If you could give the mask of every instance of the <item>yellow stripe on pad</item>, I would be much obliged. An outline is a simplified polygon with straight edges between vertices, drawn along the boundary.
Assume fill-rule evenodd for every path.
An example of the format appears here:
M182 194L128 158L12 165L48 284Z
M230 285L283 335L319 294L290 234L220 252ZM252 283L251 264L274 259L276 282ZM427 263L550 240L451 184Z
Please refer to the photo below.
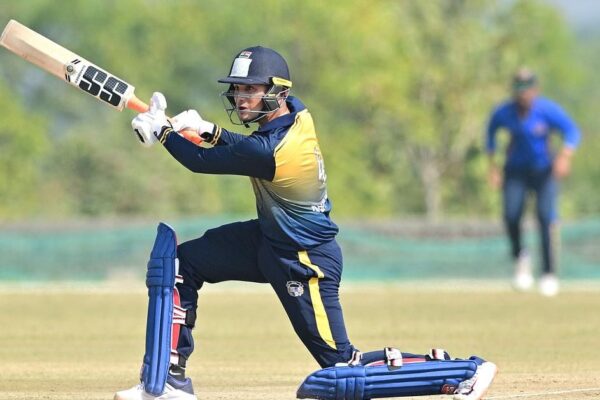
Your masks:
M314 313L317 325L317 329L324 342L333 349L337 349L336 344L333 338L326 311L322 301L319 286L319 279L324 278L324 274L317 265L312 264L306 251L298 252L300 262L304 265L310 268L317 273L317 277L314 277L309 280L309 290Z

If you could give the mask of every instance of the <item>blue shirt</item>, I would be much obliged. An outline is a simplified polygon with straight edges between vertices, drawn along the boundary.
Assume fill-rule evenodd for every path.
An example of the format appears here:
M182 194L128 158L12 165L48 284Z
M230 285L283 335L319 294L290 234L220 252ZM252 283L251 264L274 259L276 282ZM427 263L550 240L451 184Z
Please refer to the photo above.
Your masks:
M495 109L491 116L487 130L486 149L488 153L494 153L496 149L496 132L503 127L511 135L507 153L505 168L509 170L517 170L521 171L546 169L552 166L553 155L550 145L550 134L557 131L562 135L564 147L574 149L578 146L580 139L580 131L574 122L558 104L548 99L541 97L535 98L527 115L519 117L517 103L513 100L505 102Z
M326 175L312 117L300 100L290 96L286 102L291 113L279 117L265 124L248 136L218 128L212 143L212 148L199 147L176 134L170 134L164 144L167 150L183 165L194 172L213 174L228 174L249 176L255 193L258 218L263 235L277 247L294 251L310 249L334 239L339 229L330 218L331 204L327 196Z

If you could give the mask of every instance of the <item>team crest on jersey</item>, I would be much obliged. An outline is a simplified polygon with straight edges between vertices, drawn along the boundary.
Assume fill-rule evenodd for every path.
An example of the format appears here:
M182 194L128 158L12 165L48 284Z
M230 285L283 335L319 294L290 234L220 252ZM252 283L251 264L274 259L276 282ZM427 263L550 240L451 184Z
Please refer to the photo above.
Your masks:
M252 54L252 52L248 51L242 51L238 56L238 58L250 58Z
M546 124L542 122L539 122L534 125L533 131L535 135L540 136L544 134L547 130L547 126Z
M297 281L288 281L286 284L287 290L289 295L293 297L301 297L304 292L304 288L302 283Z

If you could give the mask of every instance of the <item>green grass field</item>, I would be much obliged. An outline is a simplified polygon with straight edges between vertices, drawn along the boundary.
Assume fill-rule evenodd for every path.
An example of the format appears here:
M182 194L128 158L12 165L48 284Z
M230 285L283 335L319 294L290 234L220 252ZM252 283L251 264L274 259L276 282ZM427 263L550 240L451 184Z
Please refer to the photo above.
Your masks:
M479 290L438 290L435 285L410 286L353 286L341 292L349 334L354 344L364 351L394 345L406 351L423 352L432 347L444 347L456 358L476 354L497 362L500 370L488 398L591 399L600 397L600 291L565 291L555 298L543 298L535 294L516 294L503 289ZM147 299L143 287L136 287L130 295L114 288L102 289L40 288L10 289L5 286L0 291L0 399L111 399L115 391L135 384L143 351L146 304ZM188 373L193 379L199 399L262 400L294 399L297 387L304 377L318 367L293 332L276 298L269 288L250 284L242 286L206 287L200 297L199 316L195 333L196 350L189 363Z

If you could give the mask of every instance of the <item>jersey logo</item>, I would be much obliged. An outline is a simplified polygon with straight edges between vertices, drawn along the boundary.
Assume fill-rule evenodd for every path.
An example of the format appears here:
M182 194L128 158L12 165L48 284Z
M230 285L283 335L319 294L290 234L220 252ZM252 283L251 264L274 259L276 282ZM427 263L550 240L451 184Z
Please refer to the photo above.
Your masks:
M318 169L318 178L321 183L325 183L327 178L325 171L324 161L319 148L318 146L315 146L313 151L317 161Z
M293 297L301 297L304 292L304 288L302 283L297 281L288 281L286 284L287 290L289 295Z
M252 59L239 57L234 60L230 74L230 77L244 77L242 78L248 77L249 70Z
M534 125L533 130L534 135L539 136L540 136L544 135L547 130L547 126L545 123L541 122L538 122Z

